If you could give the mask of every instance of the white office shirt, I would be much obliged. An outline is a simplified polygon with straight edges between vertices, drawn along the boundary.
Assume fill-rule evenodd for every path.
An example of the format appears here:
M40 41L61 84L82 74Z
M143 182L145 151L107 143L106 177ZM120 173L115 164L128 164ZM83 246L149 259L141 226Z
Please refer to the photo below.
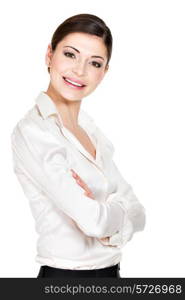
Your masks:
M78 120L80 126L85 130L96 149L96 160L91 156L77 139L63 124L61 118L53 101L45 92L40 92L36 99L36 103L15 126L11 135L14 171L29 202L36 226L35 227L38 234L36 262L56 268L71 269L95 269L108 267L120 263L122 256L122 248L131 238L135 232L143 230L145 225L145 210L136 197L130 184L125 181L118 170L112 158L114 150L113 145L97 126L92 118L84 110L80 109ZM84 194L84 190L76 182L72 175L70 169L74 170L83 180L91 190L95 199L91 199ZM110 238L104 240L105 236Z

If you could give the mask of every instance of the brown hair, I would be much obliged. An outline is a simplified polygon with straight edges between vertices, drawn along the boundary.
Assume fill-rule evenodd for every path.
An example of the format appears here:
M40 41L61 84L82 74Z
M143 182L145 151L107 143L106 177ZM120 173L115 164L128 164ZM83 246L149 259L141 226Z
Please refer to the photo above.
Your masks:
M86 33L98 36L102 38L107 50L107 59L108 57L107 64L107 66L110 60L112 52L112 46L113 40L111 32L109 28L108 28L103 20L96 16L91 14L79 14L71 17L67 19L62 23L61 23L55 31L52 37L51 44L51 48L54 52L59 42L67 35L71 33L78 32ZM50 74L50 67L48 67L48 71Z

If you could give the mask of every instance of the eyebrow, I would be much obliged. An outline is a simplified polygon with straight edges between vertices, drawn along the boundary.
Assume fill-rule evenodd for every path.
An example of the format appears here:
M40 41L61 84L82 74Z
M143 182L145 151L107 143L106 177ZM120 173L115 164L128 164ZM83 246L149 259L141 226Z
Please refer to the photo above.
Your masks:
M70 46L64 46L64 48L67 47L69 47L73 49L77 52L80 53L80 51L74 47ZM95 55L90 57L95 58L100 58L104 60L104 58L100 56Z

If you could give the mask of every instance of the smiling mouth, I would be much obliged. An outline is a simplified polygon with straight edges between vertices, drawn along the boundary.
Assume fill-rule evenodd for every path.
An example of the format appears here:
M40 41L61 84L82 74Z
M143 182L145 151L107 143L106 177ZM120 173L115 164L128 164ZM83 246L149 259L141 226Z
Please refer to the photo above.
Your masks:
M73 81L70 80L65 77L63 77L64 80L67 85L75 88L80 89L84 88L86 85L82 85Z

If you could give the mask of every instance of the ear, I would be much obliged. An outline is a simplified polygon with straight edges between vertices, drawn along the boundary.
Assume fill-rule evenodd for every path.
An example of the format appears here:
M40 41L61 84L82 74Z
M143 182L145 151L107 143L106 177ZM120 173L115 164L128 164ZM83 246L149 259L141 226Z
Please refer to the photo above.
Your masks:
M46 54L45 57L45 62L48 67L50 66L51 61L53 53L52 52L51 44L49 44L47 48Z

